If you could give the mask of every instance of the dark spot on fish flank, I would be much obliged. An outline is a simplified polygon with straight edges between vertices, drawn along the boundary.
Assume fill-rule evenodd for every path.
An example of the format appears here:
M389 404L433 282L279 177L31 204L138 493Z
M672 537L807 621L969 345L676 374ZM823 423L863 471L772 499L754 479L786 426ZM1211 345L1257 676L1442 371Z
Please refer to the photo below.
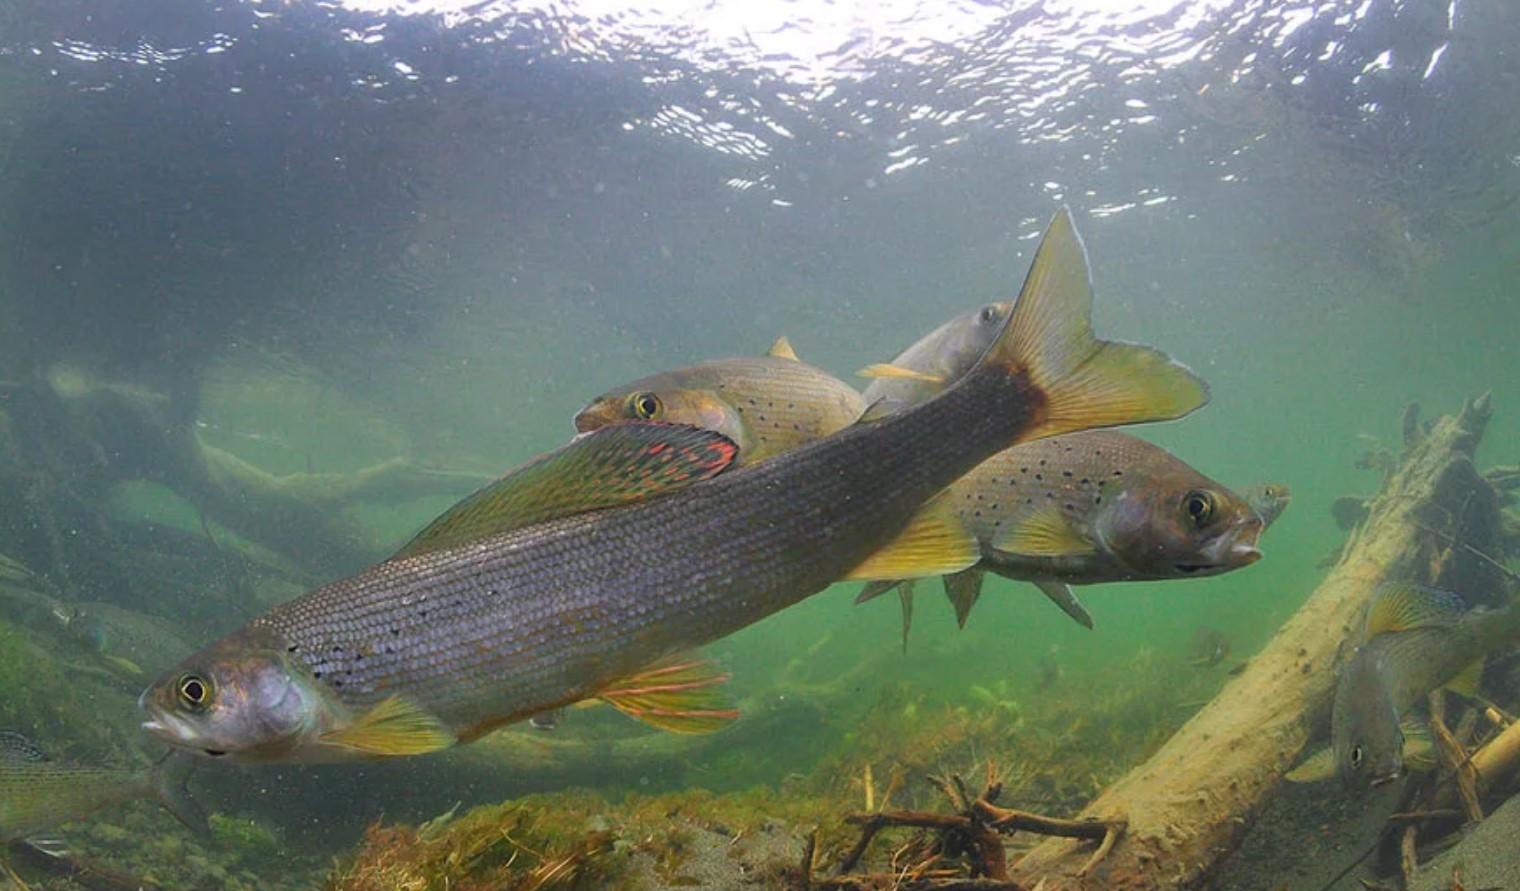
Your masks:
M287 647L287 653L296 653L299 649L299 645L292 644Z
M1103 451L1099 450L1095 450L1095 456L1101 457Z
M1046 495L1047 500L1054 500L1054 492L1047 492Z
M1035 475L1035 479L1041 481L1043 480L1043 475L1038 473Z
M1071 503L1065 503L1064 506L1066 510L1075 512L1075 505Z
M1073 447L1069 446L1065 446L1065 450L1068 454L1069 453L1073 451Z
M800 424L794 423L791 428L795 431L800 432L801 430Z
M755 406L759 403L753 398L749 398L747 401L750 406Z
M1020 469L1020 473L1026 473L1028 472L1028 468L1027 466L1025 467L1021 467Z
M991 510L995 511L999 509L999 504L994 502L991 506Z
M1033 502L1033 498L1031 497L1027 497L1025 503L1028 504L1032 504Z
M1119 470L1113 471L1113 476L1117 478L1123 476L1123 471Z
M1094 497L1094 504L1102 504L1102 497L1103 496L1099 495Z
M980 493L976 493L976 500L980 501L983 500L984 496Z
M1038 462L1040 466L1044 466L1048 463L1046 459L1042 459Z
M787 405L787 409L790 410L795 409L795 403L788 403Z
M334 653L340 654L344 651L341 645L334 645L332 649Z
M1062 471L1063 477L1068 478L1072 478L1074 474L1070 471Z
M1079 484L1083 485L1087 485L1091 482L1088 477L1084 477L1080 479Z
M343 686L343 680L334 678L332 682L335 687L340 688Z
M323 672L319 670L313 670L312 674L314 678L320 680L323 676Z
M774 408L774 402L772 401L767 401L767 407L770 408Z

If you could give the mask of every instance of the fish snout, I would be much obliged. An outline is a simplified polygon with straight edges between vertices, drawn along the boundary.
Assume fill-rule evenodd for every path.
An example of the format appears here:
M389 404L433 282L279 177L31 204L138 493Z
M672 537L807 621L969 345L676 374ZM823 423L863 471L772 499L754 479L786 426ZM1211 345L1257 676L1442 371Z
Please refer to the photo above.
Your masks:
M573 418L573 423L578 433L585 434L596 430L618 420L609 403L603 400L599 400L589 404L576 413Z

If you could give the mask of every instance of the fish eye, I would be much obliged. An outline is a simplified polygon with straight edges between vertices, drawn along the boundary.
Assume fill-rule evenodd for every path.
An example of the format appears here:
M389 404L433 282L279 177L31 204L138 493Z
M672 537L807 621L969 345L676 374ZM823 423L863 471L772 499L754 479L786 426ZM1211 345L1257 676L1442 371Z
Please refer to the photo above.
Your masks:
M998 320L998 306L989 304L981 309L980 314L980 320L985 323L990 323Z
M1353 768L1359 768L1363 759L1363 748L1359 745L1352 747L1350 754L1350 763Z
M1210 493L1202 491L1191 491L1184 497L1183 506L1185 511L1196 527L1203 527L1210 519L1214 510L1214 499Z
M641 419L653 419L660 411L662 406L658 397L651 393L637 393L630 397L629 404L635 416Z
M209 704L211 697L211 685L209 681L195 674L186 674L179 679L177 686L179 698L182 704L191 711L201 711Z

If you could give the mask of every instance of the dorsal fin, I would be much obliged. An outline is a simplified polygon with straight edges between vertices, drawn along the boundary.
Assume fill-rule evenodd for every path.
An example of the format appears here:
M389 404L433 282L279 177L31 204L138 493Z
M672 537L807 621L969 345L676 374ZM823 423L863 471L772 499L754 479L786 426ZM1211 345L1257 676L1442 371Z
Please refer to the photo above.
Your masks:
M46 752L24 735L14 731L0 731L0 759L37 762L50 760Z
M564 446L532 460L466 498L431 523L392 558L402 558L454 546L556 518L623 505L668 494L721 472L736 460L737 446L723 435L705 429L653 422L626 422L603 427Z
M1378 634L1434 627L1445 627L1457 623L1468 608L1464 600L1456 593L1408 582L1388 582L1379 586L1367 616L1366 634L1369 639Z
M777 338L768 351L767 355L773 358L777 358L786 359L794 361L801 361L794 350L787 337L783 335Z

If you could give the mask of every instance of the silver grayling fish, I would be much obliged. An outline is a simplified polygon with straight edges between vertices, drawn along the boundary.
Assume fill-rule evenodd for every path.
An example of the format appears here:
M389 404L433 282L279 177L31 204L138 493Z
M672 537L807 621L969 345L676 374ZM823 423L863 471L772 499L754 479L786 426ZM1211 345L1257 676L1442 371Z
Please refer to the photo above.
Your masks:
M1093 339L1089 323L1091 295L1084 250L1064 210L1043 238L1015 309L985 356L956 384L910 410L862 423L763 462L724 473L738 451L732 441L711 431L646 422L614 424L580 438L468 498L388 561L275 608L162 676L141 698L149 733L174 746L210 756L255 761L317 761L418 754L473 740L496 728L573 702L598 698L668 729L709 729L731 716L708 699L715 679L678 655L734 632L844 579L938 573L975 557L933 523L922 523L893 560L879 553L906 529L924 503L987 457L1017 441L1084 428L1182 416L1207 401L1203 382L1155 350Z
M108 806L140 798L154 798L190 829L205 831L205 817L189 796L184 784L194 762L182 753L169 753L149 770L133 771L55 761L25 737L10 731L0 731L0 852L8 844L69 821L84 817Z
M1405 768L1406 731L1412 707L1422 702L1431 691L1443 687L1471 695L1477 689L1484 657L1502 642L1513 640L1520 629L1520 604L1501 609L1469 608L1459 595L1409 583L1389 583L1381 587L1369 609L1363 640L1338 673L1331 718L1331 749L1336 773L1348 790L1358 794L1398 778Z

